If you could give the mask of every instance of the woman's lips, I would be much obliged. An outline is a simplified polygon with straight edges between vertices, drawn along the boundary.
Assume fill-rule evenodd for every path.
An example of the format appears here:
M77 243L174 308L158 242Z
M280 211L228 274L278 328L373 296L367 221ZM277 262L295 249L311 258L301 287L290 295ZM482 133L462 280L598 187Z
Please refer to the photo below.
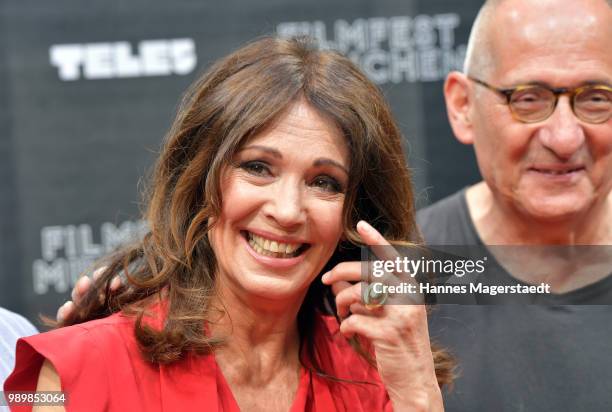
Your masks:
M245 230L240 232L248 252L258 261L263 265L279 268L286 268L300 262L304 259L304 253L311 245L307 243L303 243L281 242L264 237Z
M303 245L302 243L284 242L271 239L255 234L247 230L246 235L250 245L259 253L268 256L280 258L296 257Z

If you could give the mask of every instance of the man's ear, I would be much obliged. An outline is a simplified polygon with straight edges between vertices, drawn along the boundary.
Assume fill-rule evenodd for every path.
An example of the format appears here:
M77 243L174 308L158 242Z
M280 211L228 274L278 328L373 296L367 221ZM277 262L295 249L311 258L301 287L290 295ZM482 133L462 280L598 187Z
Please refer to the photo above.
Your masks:
M448 74L444 86L444 93L448 118L456 139L463 144L473 144L473 128L471 119L472 107L474 103L470 94L471 86L470 81L464 74L455 71Z

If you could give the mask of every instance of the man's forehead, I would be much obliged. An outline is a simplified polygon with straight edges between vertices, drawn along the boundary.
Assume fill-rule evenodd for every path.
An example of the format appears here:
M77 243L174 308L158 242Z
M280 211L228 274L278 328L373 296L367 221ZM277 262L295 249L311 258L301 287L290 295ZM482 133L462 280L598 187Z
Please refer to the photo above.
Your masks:
M612 74L612 55L610 45L612 38L612 10L605 0L586 0L582 1L552 0L525 1L521 0L509 0L501 3L492 16L488 32L494 65L494 76L499 77L512 73L517 79L533 68L537 68L544 72L549 69L553 71L566 67L576 73L578 69L590 68L593 76L602 77L609 79ZM547 79L525 79L530 81Z
M534 24L538 26L546 26L551 29L559 26L563 29L567 29L567 24L581 24L592 25L598 21L602 22L604 26L610 26L605 23L610 21L612 12L612 2L608 0L507 0L503 1L498 0L492 11L492 26L494 31L499 32L500 24L506 26L503 28L521 28Z

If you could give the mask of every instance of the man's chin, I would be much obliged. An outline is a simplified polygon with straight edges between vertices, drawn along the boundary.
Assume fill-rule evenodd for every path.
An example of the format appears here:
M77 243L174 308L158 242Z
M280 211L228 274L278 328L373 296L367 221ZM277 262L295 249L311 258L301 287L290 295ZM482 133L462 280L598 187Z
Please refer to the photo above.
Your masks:
M584 198L574 199L565 197L561 199L553 197L554 198L531 198L522 203L520 207L524 214L528 215L531 219L544 222L569 222L574 219L578 218L588 212L591 206L590 202L586 202Z
M554 185L543 185L539 181L537 185L531 180L523 180L519 186L514 191L510 193L506 200L511 202L528 220L535 220L557 222L566 222L570 223L573 219L581 218L592 209L597 201L597 195L592 186L588 182L582 181L578 184L572 185L568 187L561 187Z

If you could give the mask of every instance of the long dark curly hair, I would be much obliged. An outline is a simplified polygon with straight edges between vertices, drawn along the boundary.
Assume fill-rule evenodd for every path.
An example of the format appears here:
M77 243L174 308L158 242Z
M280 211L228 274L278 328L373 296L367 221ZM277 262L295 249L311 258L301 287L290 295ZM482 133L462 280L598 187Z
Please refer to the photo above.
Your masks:
M152 362L164 363L176 361L187 352L207 353L223 342L205 334L205 323L212 321L210 302L215 290L216 259L208 239L209 221L220 215L222 194L219 174L243 144L264 129L292 104L300 98L321 114L335 122L344 135L350 151L350 173L343 211L344 238L323 271L342 261L360 259L359 247L361 240L355 229L358 220L364 219L371 223L390 241L414 241L417 236L411 179L401 144L402 137L381 91L346 57L336 52L318 49L312 41L302 38L288 40L266 37L252 42L218 61L191 86L184 97L175 120L167 136L151 180L145 216L151 230L137 243L123 248L103 261L103 272L90 292L77 307L74 316L62 326L102 317L121 310L136 317L135 334L143 355ZM335 315L335 303L330 288L315 280L308 291L297 318L302 347L308 355L314 353L313 331L316 311ZM143 319L147 306L155 296L167 303L167 311L161 329L150 328ZM452 360L444 351L433 347L433 352L438 380L441 385L451 381ZM126 275L125 285L116 293L110 293L110 281L119 273ZM106 289L104 301L100 301L100 289Z

